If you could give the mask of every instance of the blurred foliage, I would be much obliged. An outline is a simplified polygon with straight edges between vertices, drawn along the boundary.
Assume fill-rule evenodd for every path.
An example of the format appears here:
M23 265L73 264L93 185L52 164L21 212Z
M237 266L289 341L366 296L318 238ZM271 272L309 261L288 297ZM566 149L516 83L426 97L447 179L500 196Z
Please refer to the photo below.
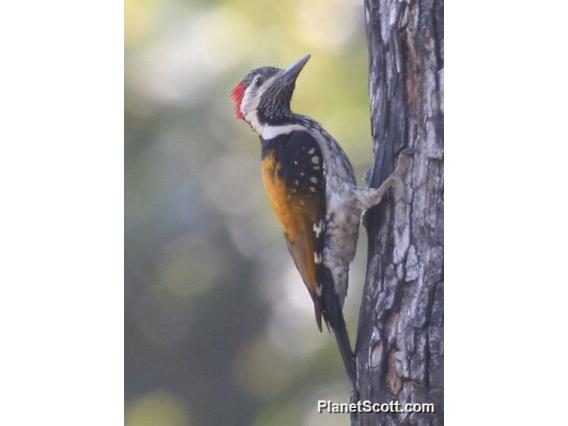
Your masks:
M367 55L361 2L353 0L297 0L277 3L257 0L126 0L125 105L126 234L125 273L125 386L126 426L165 425L330 425L347 423L347 417L318 415L315 411L317 398L347 401L350 389L333 339L327 332L320 335L314 323L312 303L290 259L279 228L265 198L259 172L259 141L244 123L234 121L229 92L250 68L263 65L284 66L308 52L313 56L298 80L293 109L317 118L342 143L356 167L358 177L371 162L367 86ZM353 339L361 293L363 253L352 268L350 295L345 311Z

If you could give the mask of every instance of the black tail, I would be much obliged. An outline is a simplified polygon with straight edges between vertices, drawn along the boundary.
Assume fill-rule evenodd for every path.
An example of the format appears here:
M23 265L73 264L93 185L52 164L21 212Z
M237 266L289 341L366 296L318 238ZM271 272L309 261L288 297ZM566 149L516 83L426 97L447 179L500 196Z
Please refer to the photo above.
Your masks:
M332 328L337 342L342 360L346 371L352 383L354 391L356 389L355 372L355 358L351 346L338 296L335 291L331 274L328 268L324 266L321 272L322 293L321 298L321 308L324 320L327 326Z
M348 334L345 325L344 320L341 327L335 328L332 327L334 332L335 336L339 349L346 371L352 383L354 389L356 389L355 374L355 360L353 352L350 343Z

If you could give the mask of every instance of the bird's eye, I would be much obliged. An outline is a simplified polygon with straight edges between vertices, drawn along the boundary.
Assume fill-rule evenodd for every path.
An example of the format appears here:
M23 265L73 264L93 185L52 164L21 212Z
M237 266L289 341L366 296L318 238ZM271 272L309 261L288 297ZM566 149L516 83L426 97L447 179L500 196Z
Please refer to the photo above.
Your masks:
M255 80L255 87L259 87L263 84L264 80L262 77L258 76Z

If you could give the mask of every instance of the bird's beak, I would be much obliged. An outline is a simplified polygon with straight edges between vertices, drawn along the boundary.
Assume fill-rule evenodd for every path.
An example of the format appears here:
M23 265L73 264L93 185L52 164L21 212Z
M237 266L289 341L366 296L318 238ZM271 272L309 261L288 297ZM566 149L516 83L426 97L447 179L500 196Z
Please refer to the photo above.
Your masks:
M284 69L278 79L288 84L295 82L300 72L303 68L310 58L310 55L308 54L299 59Z

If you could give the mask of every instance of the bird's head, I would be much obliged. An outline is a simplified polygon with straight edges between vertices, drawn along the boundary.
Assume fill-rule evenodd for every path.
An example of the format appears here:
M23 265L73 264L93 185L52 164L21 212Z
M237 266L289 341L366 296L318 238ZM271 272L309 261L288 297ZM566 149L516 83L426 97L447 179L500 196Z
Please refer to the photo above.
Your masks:
M274 125L283 123L291 115L290 103L295 86L295 82L301 70L309 59L311 55L306 55L284 69L268 66L253 69L233 89L231 93L235 109L235 118L245 120L260 135L265 125Z

